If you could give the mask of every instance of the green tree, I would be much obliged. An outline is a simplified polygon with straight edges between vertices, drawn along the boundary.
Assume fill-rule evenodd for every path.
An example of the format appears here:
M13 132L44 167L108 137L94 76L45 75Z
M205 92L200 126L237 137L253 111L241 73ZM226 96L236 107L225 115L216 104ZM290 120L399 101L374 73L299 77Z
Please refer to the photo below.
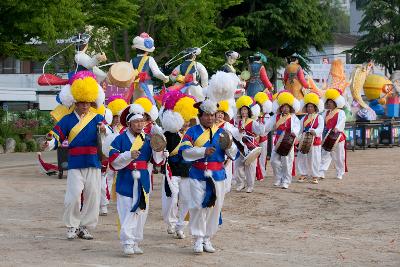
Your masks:
M363 7L364 15L360 25L359 31L365 34L359 39L355 48L350 51L353 53L353 59L354 63L362 63L371 59L387 68L390 74L395 70L400 70L400 0L376 0L367 2Z
M246 34L252 52L258 50L266 54L269 58L269 67L275 69L285 64L284 59L295 52L305 55L312 45L318 50L322 49L323 44L330 40L331 36L330 29L330 21L326 19L325 14L322 10L322 4L317 0L245 0L242 4L233 7L224 14L227 25L233 25L240 26ZM274 78L276 78L276 73L274 70Z
M350 31L350 18L349 14L345 11L341 5L339 0L322 0L321 3L322 10L325 14L324 18L328 19L331 26L330 31L334 33L349 33Z
M0 3L0 14L1 18L0 29L0 56L6 56L13 55L19 58L36 58L43 53L38 45L30 45L29 42L43 42L54 43L57 38L64 38L71 35L77 28L83 25L85 17L81 9L81 1L63 0L56 1L50 0L33 1L27 0L21 0L17 1L11 0L2 0Z
M171 57L188 47L200 46L212 40L210 44L204 48L198 61L204 62L208 69L212 71L216 70L223 64L224 58L223 56L224 52L230 49L239 49L247 47L247 43L246 38L240 27L234 25L224 26L221 15L222 11L241 2L241 0L221 0L219 1L207 0L200 1L196 0L171 0L167 1L151 0L143 0L140 5L139 14L140 17L137 24L130 28L129 35L133 36L144 31L150 34L155 40L156 49L155 54L156 59L161 62L165 62Z

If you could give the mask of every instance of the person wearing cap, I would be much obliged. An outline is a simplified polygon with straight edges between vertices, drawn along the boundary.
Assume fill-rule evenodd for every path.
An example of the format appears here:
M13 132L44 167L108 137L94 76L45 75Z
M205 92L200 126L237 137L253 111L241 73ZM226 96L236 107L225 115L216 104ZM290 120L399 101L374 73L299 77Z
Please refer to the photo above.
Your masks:
M168 159L163 169L162 204L162 215L167 227L167 234L174 234L179 239L185 239L184 229L186 225L185 220L189 210L190 191L189 180L189 170L192 163L185 161L179 151L181 141L190 124L190 120L197 118L198 110L194 107L195 101L193 98L183 94L177 94L170 92L165 95L169 102L164 106L162 114L160 114L160 119L167 142L166 148L169 153Z
M88 71L82 71L75 74L71 80L71 85L66 85L61 89L60 98L63 104L68 107L75 105L74 111L62 118L48 135L52 139L43 145L42 149L50 150L55 149L62 144L64 140L68 140L68 169L67 186L64 203L64 211L63 220L67 228L67 238L72 239L79 237L85 239L94 239L87 228L95 228L98 221L100 202L101 180L101 164L98 149L98 130L102 135L109 134L108 130L104 125L104 117L91 111L91 105L101 106L104 100L104 93L96 81L94 74ZM81 194L83 191L83 201L81 204Z
M268 75L264 66L263 63L267 63L267 57L261 53L257 52L252 56L249 57L249 65L250 79L247 83L246 91L246 95L253 97L257 94L256 93L265 91L267 88L272 93L273 86L268 77Z
M139 74L138 75L134 85L135 87L133 98L134 99L145 96L151 99L153 96L153 78L156 78L166 83L169 81L169 77L163 74L160 70L156 62L152 56L149 56L149 54L155 51L154 40L146 33L144 32L137 36L133 39L133 43L132 48L136 49L137 53L136 57L132 58L130 62L135 70L137 70ZM140 88L142 90L137 90Z
M221 68L220 70L224 72L232 73L236 74L236 70L233 65L234 65L237 60L238 59L240 58L240 54L237 52L231 50L226 52L225 53L225 63Z
M323 137L325 138L329 131L340 132L339 142L337 144L335 149L330 152L322 149L321 156L321 162L319 178L324 179L325 177L325 173L328 169L332 160L336 170L336 178L340 180L342 179L345 172L347 172L346 159L345 146L345 142L346 138L344 132L346 117L345 113L342 109L345 105L345 100L340 91L336 89L327 89L324 96L326 110L323 115L325 122Z
M274 186L280 187L283 189L288 189L289 185L292 181L292 170L296 169L293 167L294 157L294 147L292 147L288 155L284 156L279 155L275 150L278 141L282 134L288 133L297 138L300 132L300 122L296 115L300 108L300 103L290 92L282 91L277 95L276 99L273 103L273 108L275 115L268 120L265 126L266 133L275 130L276 131L273 143L273 147L270 160L275 179Z
M201 54L201 49L196 47L193 48L189 48L184 51L185 56L184 61L173 70L170 76L171 80L175 82L186 84L188 88L187 91L188 94L193 95L197 98L199 97L196 94L191 92L194 88L193 87L197 86L201 86L201 88L206 88L208 85L208 73L204 65L196 61L196 57Z
M304 72L298 60L303 58L295 52L289 59L289 63L285 69L283 80L284 81L285 89L294 95L296 99L301 100L304 96L303 89L305 89L309 88L309 84L307 82L305 78Z
M120 119L123 126L127 127L126 131L114 139L110 146L109 157L110 166L118 171L116 183L117 203L117 209L119 217L120 227L120 238L123 248L124 255L142 254L143 250L139 247L139 243L143 240L143 230L147 217L149 205L149 196L151 184L148 168L148 163L152 160L156 163L160 163L164 160L162 152L156 153L151 149L149 136L145 135L143 131L144 123L144 110L139 104L131 104L122 111Z
M301 133L310 132L314 137L313 143L308 154L304 154L300 151L298 151L296 164L297 170L300 176L298 180L300 182L304 182L308 177L312 177L312 184L318 184L319 171L321 160L321 154L322 134L324 127L324 121L321 115L317 114L324 109L324 105L322 101L317 94L313 93L308 93L301 102L302 110L306 114L301 120Z
M256 149L260 150L259 144L256 140L257 137L264 134L265 129L263 124L256 121L260 113L260 106L249 96L242 96L236 101L237 115L237 119L235 124L241 134L240 142L243 140L243 144L251 150ZM247 187L246 193L252 193L254 189L254 184L256 177L256 173L257 159L247 165L245 163L245 156L242 152L240 156L235 162L237 190L238 192Z
M79 34L71 38L71 42L75 43L75 49L76 51L74 59L77 66L75 72L87 70L92 71L94 67L98 65L101 62L103 62L107 60L107 56L103 53L99 53L91 57L86 53L88 48L88 44L90 39L90 35L85 33L83 34Z
M128 106L127 102L123 99L118 97L111 99L108 103L107 108L111 110L113 118L112 117L112 122L110 125L115 133L122 134L126 129L120 122L120 115L123 110Z
M269 119L272 112L272 96L270 93L269 95L264 92L260 92L255 95L254 100L260 107L261 112L256 121L262 124L265 124L268 119ZM263 180L267 176L266 171L267 160L268 144L268 135L264 133L259 136L258 142L262 150L259 159L257 163L257 168L259 168L259 171L257 171L258 176L261 176L259 180Z
M200 124L193 126L188 129L181 142L179 150L184 160L192 162L192 165L189 171L189 180L191 196L189 207L190 218L189 223L190 232L194 239L194 244L193 249L194 253L201 253L204 251L211 253L216 252L211 242L211 238L215 235L218 230L219 220L220 214L224 199L226 173L224 168L225 154L234 159L238 151L234 144L225 150L222 149L219 143L219 137L223 130L214 125L215 121L215 113L217 112L218 104L210 99L207 99L202 102L198 102L195 106L199 111L198 117Z

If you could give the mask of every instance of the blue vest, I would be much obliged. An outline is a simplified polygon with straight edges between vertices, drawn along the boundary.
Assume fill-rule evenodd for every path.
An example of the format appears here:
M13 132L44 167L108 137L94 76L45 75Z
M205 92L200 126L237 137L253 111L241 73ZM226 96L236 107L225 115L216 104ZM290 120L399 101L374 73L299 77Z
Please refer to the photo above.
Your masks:
M223 163L225 160L225 151L220 148L219 141L219 137L223 130L220 128L218 128L217 132L212 134L214 134L212 140L208 140L202 147L215 147L216 151L209 157L200 159L193 162L218 162ZM181 155L184 150L194 147L194 143L197 138L203 133L203 129L200 125L196 125L190 128L189 128L182 140L179 152ZM208 180L207 179L204 174L204 170L199 169L193 166L191 166L189 173L189 177L192 179L196 179L202 181ZM226 179L225 167L220 170L212 171L212 176L215 181L221 181ZM189 141L191 144L190 146Z
M137 70L139 66L140 62L143 57L144 56L137 56L133 58L132 59L132 65L135 70ZM153 74L150 68L149 63L149 58L145 63L142 69L142 72L146 72L150 77L153 77Z
M103 122L104 120L103 116L97 114L78 134L69 144L68 149L82 148L84 151L85 147L97 147L97 126L99 122ZM74 112L65 116L56 124L52 131L54 136L56 140L55 145L56 149L63 141L67 139L69 135L72 128L77 124L78 124L79 120ZM97 168L101 168L101 164L98 155L93 153L89 154L83 153L68 156L68 169L77 169L93 167Z
M133 197L133 191L134 179L132 174L132 170L126 167L118 171L116 183L116 192L121 195L128 197ZM110 159L113 155L114 157L121 153L131 150L132 144L128 136L127 130L124 133L116 137L112 143L109 155ZM135 161L143 161L150 162L152 155L152 150L150 146L150 139L146 134L144 143L140 150L140 156ZM140 182L146 192L149 193L150 189L150 176L148 170L138 170L140 173ZM139 135L135 138L141 138ZM114 154L119 153L116 155Z

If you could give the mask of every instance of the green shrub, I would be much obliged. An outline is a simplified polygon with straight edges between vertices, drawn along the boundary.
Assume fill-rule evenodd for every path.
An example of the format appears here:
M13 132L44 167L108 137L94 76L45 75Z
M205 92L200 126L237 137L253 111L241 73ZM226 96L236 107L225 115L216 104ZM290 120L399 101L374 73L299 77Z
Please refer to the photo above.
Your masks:
M29 152L35 152L39 149L38 148L36 141L32 140L28 140L27 142L26 140L27 150Z

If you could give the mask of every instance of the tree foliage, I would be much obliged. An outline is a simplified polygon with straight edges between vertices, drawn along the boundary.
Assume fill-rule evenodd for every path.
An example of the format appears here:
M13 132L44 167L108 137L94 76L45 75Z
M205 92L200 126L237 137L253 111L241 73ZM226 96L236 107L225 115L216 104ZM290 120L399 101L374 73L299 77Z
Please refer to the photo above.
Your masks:
M296 52L304 55L312 45L319 50L331 39L330 28L330 21L326 19L325 14L322 10L322 5L319 0L245 0L242 4L233 7L224 14L227 25L233 25L241 27L245 33L249 43L250 48L247 54L257 50L266 54L269 58L269 66L275 69L284 65L285 61L284 59Z
M391 74L394 70L400 70L400 0L376 0L367 2L363 7L364 15L360 25L360 32L364 32L367 33L358 40L356 47L352 49L353 55L353 61L356 63L362 63L372 59L376 62L386 67Z

